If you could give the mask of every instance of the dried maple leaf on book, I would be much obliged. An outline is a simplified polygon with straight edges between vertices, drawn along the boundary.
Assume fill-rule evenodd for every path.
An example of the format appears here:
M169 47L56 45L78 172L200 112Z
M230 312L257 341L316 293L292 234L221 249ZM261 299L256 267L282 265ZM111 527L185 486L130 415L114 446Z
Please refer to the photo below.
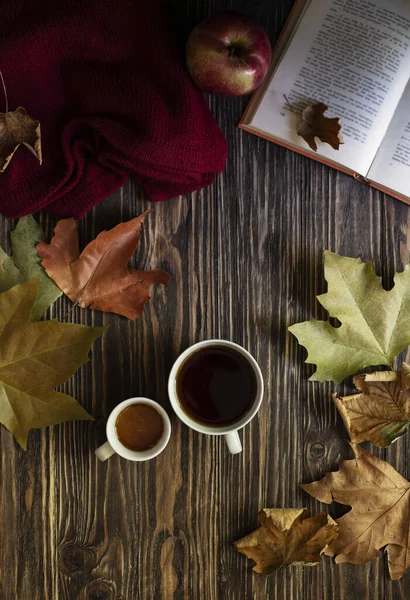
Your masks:
M321 103L309 104L303 111L301 120L298 127L297 132L306 142L313 151L317 151L317 144L314 137L318 137L322 142L327 143L335 150L339 150L340 145L345 143L341 131L342 126L340 118L329 118L323 115L329 109L325 104Z
M353 383L362 393L341 397L334 393L333 397L336 405L343 419L352 442L358 443L368 441L380 447L387 447L400 436L406 434L410 421L410 366L404 363L400 372L394 371L379 371L374 373L360 375L353 378Z
M117 313L132 319L140 317L143 311L144 305L150 298L149 291L151 285L157 283L166 285L171 277L161 269L149 271L141 271L129 269L125 266L135 252L140 240L142 223L150 210L138 217L118 225L109 231L104 231L98 235L96 239L89 243L80 255L77 225L73 218L58 221L50 244L43 242L37 245L38 253L42 260L42 264L48 274L65 294L76 304L98 310Z
M306 362L317 365L317 369L310 379L323 382L329 380L339 383L348 376L358 372L368 366L391 365L395 357L410 344L410 265L406 266L403 271L394 275L394 286L389 292L383 289L380 277L376 276L370 262L364 263L357 259L340 256L328 251L324 251L325 277L328 284L328 292L317 297L330 316L338 319L341 323L341 327L333 327L329 321L319 321L314 319L291 326L289 330L308 351L308 357Z
M66 394L56 392L54 388L63 383L76 372L81 365L88 361L88 354L93 341L105 331L105 327L91 327L66 323L61 323L56 320L34 322L30 320L31 310L37 298L40 277L13 287L0 295L0 421L14 436L19 444L25 449L29 430L33 428L39 428L72 420L93 420L75 399Z
M356 456L353 460L342 461L337 472L328 473L322 480L309 484L300 485L304 490L321 502L329 504L333 501L352 507L351 511L335 521L339 524L339 535L324 553L329 556L335 556L336 563L345 563L362 564L379 557L381 548L386 547L390 575L392 579L400 579L410 564L410 483L395 470L391 465L367 452L359 446L353 446Z
M263 509L259 514L259 519L261 523L261 527L235 543L236 549L255 561L254 571L263 574L269 574L285 565L300 564L313 565L318 564L322 551L338 536L338 526L327 513L321 513L311 517L306 517L306 509L286 509Z

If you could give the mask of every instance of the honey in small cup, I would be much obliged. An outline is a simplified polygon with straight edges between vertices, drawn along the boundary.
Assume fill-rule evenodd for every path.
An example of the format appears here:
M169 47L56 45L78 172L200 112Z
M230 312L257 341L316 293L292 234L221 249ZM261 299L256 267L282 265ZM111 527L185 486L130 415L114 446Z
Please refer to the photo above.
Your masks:
M111 413L108 419L106 431L108 441L96 450L96 457L103 462L115 453L129 460L136 461L143 461L151 459L163 451L169 440L171 432L171 426L169 418L165 410L156 402L150 399L138 397L126 400L120 403Z
M139 452L148 450L154 447L158 443L162 436L164 429L163 418L154 407L143 403L135 403L126 407L117 417L115 427L117 437L122 444L130 450Z

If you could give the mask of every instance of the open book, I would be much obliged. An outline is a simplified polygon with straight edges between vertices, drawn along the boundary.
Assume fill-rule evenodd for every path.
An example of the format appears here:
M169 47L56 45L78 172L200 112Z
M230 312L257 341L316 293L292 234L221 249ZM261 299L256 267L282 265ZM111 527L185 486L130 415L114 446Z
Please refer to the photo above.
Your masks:
M270 73L252 98L240 123L242 128L349 173L410 204L410 0L297 0L274 50ZM302 109L311 102L322 102L329 107L324 116L341 118L344 143L338 151L317 139L319 152L314 152L297 132Z

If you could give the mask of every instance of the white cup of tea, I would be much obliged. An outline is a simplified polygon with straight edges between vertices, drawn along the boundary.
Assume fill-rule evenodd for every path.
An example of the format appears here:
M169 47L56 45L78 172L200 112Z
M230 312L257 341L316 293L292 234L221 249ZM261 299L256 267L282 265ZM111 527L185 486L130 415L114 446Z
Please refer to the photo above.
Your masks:
M238 431L251 421L258 411L262 402L264 387L262 373L256 361L249 352L239 345L229 341L214 339L196 343L183 352L173 365L168 382L168 391L171 404L176 414L186 425L199 432L210 435L223 435L232 454L240 453L242 449Z
M103 462L115 453L126 459L133 461L145 461L153 458L162 452L168 443L171 433L171 422L166 412L156 401L143 397L136 397L125 400L116 406L110 414L106 426L107 441L96 450L96 457Z

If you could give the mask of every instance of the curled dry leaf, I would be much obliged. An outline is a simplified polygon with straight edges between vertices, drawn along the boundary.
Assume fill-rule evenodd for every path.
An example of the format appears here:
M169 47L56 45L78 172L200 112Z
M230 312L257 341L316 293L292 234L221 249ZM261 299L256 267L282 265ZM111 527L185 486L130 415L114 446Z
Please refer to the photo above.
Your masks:
M340 118L328 118L323 115L329 109L324 103L315 103L307 106L302 113L302 118L297 130L297 133L303 138L313 151L317 151L317 145L315 139L316 136L323 142L329 144L333 149L338 150L340 146L344 141L341 131L342 126Z
M354 383L361 393L343 397L334 394L333 398L347 429L352 442L358 443L368 441L379 447L387 447L399 437L406 433L410 422L410 366L404 363L400 372L394 371L381 371L369 374L360 375L353 378Z
M338 535L338 526L327 513L321 513L311 517L306 517L306 509L263 509L259 514L259 519L261 523L261 527L238 541L234 545L236 549L255 561L254 571L266 575L285 565L299 564L314 565L320 561L320 556L323 551Z
M73 375L78 368L87 361L90 348L95 339L105 331L105 327L96 328L66 323L61 323L56 320L35 322L30 321L30 315L38 294L40 276L33 280L13 287L0 295L0 422L13 434L20 445L25 449L29 430L77 419L92 420L92 418L75 399L66 394L56 392L54 388L60 385Z
M89 243L80 255L77 225L73 218L60 220L55 229L54 236L49 244L42 242L37 245L38 254L47 273L64 293L76 304L98 310L117 313L132 319L140 317L146 302L150 299L149 290L152 284L159 283L166 285L171 277L161 269L150 271L140 271L129 269L125 266L135 252L140 240L142 224L149 210L135 219L118 225L109 231L104 231L98 235L96 239Z
M357 458L339 463L339 471L327 474L322 480L300 486L307 492L319 501L330 504L333 500L341 504L351 506L352 510L336 521L339 526L339 537L323 552L329 556L335 556L336 563L344 563L362 564L379 557L381 548L386 547L390 575L392 579L400 579L410 564L410 483L395 470L391 465L367 452L359 446L353 446Z
M28 148L38 159L42 164L40 122L29 116L24 107L19 107L14 111L0 113L0 173L6 169L18 147L22 144Z
M320 381L332 380L337 383L368 366L391 365L395 357L410 344L410 329L408 325L410 317L410 265L406 265L403 272L394 275L394 286L389 292L383 289L381 279L375 275L371 263L363 263L358 259L344 257L325 250L325 278L328 284L328 292L317 297L319 301L331 316L341 321L341 327L333 327L329 321L319 321L314 319L291 326L289 330L308 351L308 357L306 362L317 365L317 369L310 379Z

